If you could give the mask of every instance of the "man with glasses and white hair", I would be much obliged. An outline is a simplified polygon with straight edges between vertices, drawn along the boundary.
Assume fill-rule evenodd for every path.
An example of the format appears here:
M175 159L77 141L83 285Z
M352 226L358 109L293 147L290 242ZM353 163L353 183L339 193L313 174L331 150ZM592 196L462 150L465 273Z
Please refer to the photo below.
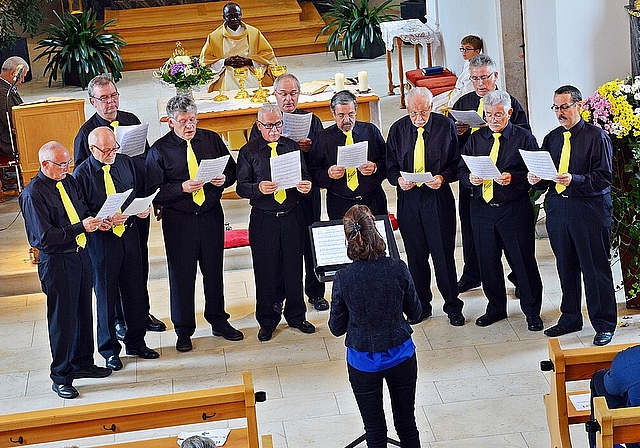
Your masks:
M560 126L550 132L543 141L542 149L550 152L559 174L553 181L543 181L532 173L527 174L529 182L537 188L548 189L546 207L546 223L552 249L556 258L556 264L562 291L561 314L557 324L545 330L545 336L556 337L581 330L583 325L581 309L582 298L581 277L584 284L587 308L590 321L596 333L592 344L599 346L605 345L612 341L617 321L617 309L611 269L609 261L612 218L611 184L612 180L612 143L606 132L582 119L580 112L582 104L582 94L575 86L565 85L555 91L551 108L555 113Z
M73 399L79 395L73 384L74 379L87 378L102 378L110 375L112 370L96 366L93 361L92 300L92 265L87 249L87 234L100 230L107 230L112 226L102 218L91 217L77 180L67 175L71 161L69 152L61 143L51 141L42 146L39 151L40 170L25 188L19 197L20 208L25 218L26 234L30 245L40 250L38 273L47 302L47 322L52 361L50 367L50 377L53 382L52 389L60 398Z
M478 259L484 293L488 300L486 312L476 319L476 325L484 327L507 317L507 299L501 258L503 250L508 256L519 281L520 295L520 306L526 317L528 331L542 331L543 325L540 315L542 300L542 284L535 256L535 235L533 207L528 195L527 169L518 149L537 150L539 146L531 132L509 122L512 112L510 94L501 90L493 90L484 96L484 114L488 125L473 133L462 150L462 155L491 157L502 175L494 179L484 179L471 172L464 161L460 162L458 174L461 185L472 191L470 214L476 252L483 255Z
M335 124L319 133L311 155L311 170L319 188L327 188L326 203L327 212L330 220L342 219L347 210L354 205L367 205L374 215L384 215L388 213L386 195L381 185L386 176L385 161L386 146L380 130L373 124L356 120L357 104L356 98L350 91L344 90L336 93L332 98L330 105ZM368 142L367 162L356 168L347 168L337 165L338 147L365 141Z
M469 62L469 72L474 91L466 94L456 101L452 108L454 110L476 110L480 116L484 118L484 97L487 93L497 89L498 74L496 64L488 55L480 54L472 58ZM472 191L460 184L459 193L459 215L461 223L461 229L464 261L463 272L458 283L458 289L460 293L480 286L480 273L469 214ZM512 111L510 122L519 126L527 130L531 130L527 116L517 99L511 96L511 107ZM456 122L460 151L464 146L469 136L479 128L470 129L468 125ZM513 272L507 277L516 287L516 295L519 294L517 279ZM507 258L508 264L512 262Z
M274 93L278 107L282 113L297 114L301 115L311 113L297 108L300 91L300 84L297 78L292 74L286 73L275 79L274 86ZM324 283L320 282L315 275L312 254L311 243L308 231L305 236L304 258L305 262L305 278L304 285L306 294L316 310L321 311L329 309L329 304L324 297L325 291ZM320 189L314 184L310 193L301 197L301 202L307 226L320 221L321 207ZM319 132L323 130L322 122L316 115L312 115L310 129L307 137L297 142L303 153L307 167L310 163L310 152ZM261 134L256 122L251 128L250 139L259 138Z
M99 127L111 127L115 133L118 125L127 126L136 125L142 123L134 113L119 110L119 99L120 95L112 79L104 75L98 75L91 80L88 85L89 101L97 111L82 125L74 141L74 161L76 167L91 155L87 136L95 129ZM166 330L166 324L150 313L150 300L147 286L149 266L148 241L149 237L150 217L143 218L136 218L138 222L136 228L138 232L143 265L144 285L144 293L139 299L146 305L147 311L145 321L148 331L156 331L161 332ZM146 176L145 158L149 147L147 142L145 153L132 158L139 181L143 183L140 188L145 188L144 183ZM125 328L121 302L118 300L114 311L116 318L116 334L119 339L124 340Z
M394 123L390 128L387 141L387 178L392 185L397 186L397 201L398 223L407 253L408 266L413 278L422 306L422 316L408 323L416 324L432 315L431 275L428 257L432 258L437 286L444 300L444 311L448 316L451 326L464 326L465 319L462 313L463 303L458 296L454 255L456 227L455 202L450 183L457 181L457 169L460 158L455 126L452 121L440 114L432 113L432 94L427 88L417 87L408 92L406 100L408 114ZM431 173L433 179L422 184L417 184L404 178L401 172L410 173Z
M196 328L195 309L195 286L198 263L203 277L204 295L204 317L212 328L212 334L233 341L243 340L244 334L229 324L229 314L225 312L223 280L224 218L220 200L224 188L231 186L236 180L235 161L230 156L222 174L208 182L195 179L200 161L229 155L229 151L220 136L211 130L197 129L197 108L194 100L185 96L175 96L168 101L166 110L171 130L153 144L147 157L147 184L150 191L160 190L153 203L162 206L162 226L168 265L170 293L171 317L177 336L176 350L183 352L190 351L193 347L191 340Z
M282 310L289 326L309 335L316 329L306 318L306 308L303 297L302 272L304 240L307 229L302 208L299 202L301 195L309 194L312 184L302 154L300 158L302 180L294 187L281 190L273 180L270 165L270 158L301 150L297 143L281 135L282 129L282 113L277 105L267 103L259 108L257 123L261 136L250 141L240 149L237 167L237 192L241 197L249 199L251 207L249 227L249 234L256 290L256 319L259 325L258 340L269 341L281 319ZM284 282L285 307L276 292Z
M157 352L147 347L145 341L146 329L145 320L148 310L140 300L145 292L142 257L137 226L140 220L121 214L136 196L145 196L144 184L139 181L132 160L124 154L115 154L119 148L114 134L110 127L100 127L93 130L87 138L92 155L78 166L74 171L73 176L79 183L84 195L90 214L97 215L109 195L133 190L119 211L110 218L111 229L92 233L88 238L88 247L93 266L97 319L97 339L98 351L106 360L105 367L115 371L124 368L119 356L121 348L115 333L115 316L113 311L118 300L122 299L124 320L127 328L124 339L127 354L138 356L144 359L154 359L160 357ZM150 214L148 209L138 217L145 218Z

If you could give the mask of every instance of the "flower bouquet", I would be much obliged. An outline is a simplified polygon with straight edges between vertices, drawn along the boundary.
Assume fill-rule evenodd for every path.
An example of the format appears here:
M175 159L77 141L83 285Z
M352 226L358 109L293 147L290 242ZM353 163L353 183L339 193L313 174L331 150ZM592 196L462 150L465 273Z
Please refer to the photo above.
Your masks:
M155 78L165 85L175 87L178 92L183 91L189 91L195 87L204 86L216 80L219 76L203 63L199 58L190 56L182 47L181 43L177 42L173 55L162 66L159 70L153 73Z

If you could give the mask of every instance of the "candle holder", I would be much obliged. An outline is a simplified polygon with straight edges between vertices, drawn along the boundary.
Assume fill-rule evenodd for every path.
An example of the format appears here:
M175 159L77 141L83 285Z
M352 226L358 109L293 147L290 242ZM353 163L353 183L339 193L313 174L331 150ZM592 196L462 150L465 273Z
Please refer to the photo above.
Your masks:
M224 94L222 89L220 89L219 92L219 94L214 97L213 96L213 101L220 102L228 100L230 98L225 94Z
M249 71L247 67L234 68L234 76L237 80L240 88L234 98L237 99L246 99L250 97L250 94L246 91L244 87L245 83L245 79L247 78Z
M251 69L258 82L258 89L254 93L254 94L250 101L254 103L262 103L266 102L269 95L268 91L262 87L262 80L265 74L265 71L263 67L254 67Z

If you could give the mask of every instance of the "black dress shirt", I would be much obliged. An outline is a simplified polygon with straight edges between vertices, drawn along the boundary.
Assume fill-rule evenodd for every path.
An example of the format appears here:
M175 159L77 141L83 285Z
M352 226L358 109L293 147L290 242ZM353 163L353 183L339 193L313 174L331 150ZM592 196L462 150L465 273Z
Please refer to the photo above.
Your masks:
M425 172L431 172L433 176L438 175L443 176L445 182L451 183L457 181L457 170L460 158L455 126L452 121L440 114L432 113L424 127L423 135L426 159ZM400 171L414 172L414 150L418 133L409 116L405 116L394 123L390 128L387 141L387 178L392 185L397 186L398 180L401 176Z
M86 203L92 216L96 215L104 203L107 197L104 179L103 163L99 162L95 157L91 156L74 169L73 176L78 182L82 189ZM113 180L116 192L121 193L131 188L133 191L122 206L123 212L136 196L139 186L136 179L135 170L131 158L121 154L117 154L115 160L110 169L110 173ZM140 194L141 198L145 195Z
M516 98L511 95L511 107L513 111L509 121L514 124L524 128L525 129L531 131L531 129L528 118L523 108ZM452 108L454 110L462 110L460 111L472 110L476 111L480 103L480 97L474 91L466 94L459 98L454 104ZM460 148L464 147L468 138L472 134L470 129L458 137Z
M183 213L196 213L209 211L218 203L225 188L233 184L236 178L236 164L232 156L230 157L223 173L226 178L224 184L218 188L209 182L204 184L205 202L200 206L194 202L192 193L186 193L182 191L182 183L190 178L187 161L187 141L177 136L172 129L152 145L147 156L147 192L153 192L160 187L160 191L154 200L154 204L173 209ZM229 154L228 149L218 134L210 130L198 129L191 142L194 153L199 164L202 159L213 159Z
M511 201L527 194L530 186L527 180L528 170L520 154L518 149L537 150L538 146L535 137L528 131L509 122L505 128L501 131L500 144L496 166L501 173L507 172L511 174L510 184L505 186L493 182L493 198L490 202L496 204L500 204ZM488 127L483 127L471 135L462 151L462 155L481 156L489 156L494 142L493 131ZM465 162L461 159L458 174L461 185L473 191L473 196L482 200L482 185L473 186L469 179L469 170Z
M353 199L357 196L367 196L373 192L378 190L386 175L386 162L385 158L386 150L385 142L379 130L375 125L365 122L356 122L352 130L353 143L368 141L368 153L367 160L375 163L377 167L375 172L369 176L365 176L358 172L358 186L354 192L347 186L346 175L339 179L329 178L328 169L337 163L337 147L346 145L346 135L335 124L320 132L313 146L310 170L318 187L325 188L332 193L343 198Z
M580 121L570 129L571 135L570 139L571 148L568 172L573 176L571 182L561 194L565 196L597 196L609 193L611 189L612 177L612 143L608 135L601 129L580 119ZM556 167L559 167L560 156L564 141L565 128L560 126L549 133L543 141L542 150L549 151ZM549 191L552 195L557 193L554 182L544 181L535 186L539 188L543 188L550 183Z
M13 152L10 134L9 124L7 118L7 104L9 109L9 114L10 116L12 107L24 103L18 93L17 88L12 88L9 94L10 85L5 79L0 78L0 156L13 157ZM14 136L14 145L15 143L15 134ZM9 92L8 98L6 97Z
M239 152L237 166L237 182L236 191L241 197L250 199L251 206L264 211L275 212L291 210L297 203L301 195L296 188L286 189L286 200L281 204L276 201L273 194L266 195L259 191L259 182L264 181L271 181L270 161L271 153L271 148L261 136L250 141L241 148ZM280 137L278 141L277 150L278 155L300 150L297 143L285 137ZM301 157L302 180L311 180L303 157Z
M71 252L77 249L76 236L85 231L82 220L90 215L78 183L72 176L68 175L61 181L81 221L72 225L65 209L59 192L56 186L57 182L45 176L42 172L38 173L25 188L19 197L19 204L24 217L27 236L30 245L47 254Z

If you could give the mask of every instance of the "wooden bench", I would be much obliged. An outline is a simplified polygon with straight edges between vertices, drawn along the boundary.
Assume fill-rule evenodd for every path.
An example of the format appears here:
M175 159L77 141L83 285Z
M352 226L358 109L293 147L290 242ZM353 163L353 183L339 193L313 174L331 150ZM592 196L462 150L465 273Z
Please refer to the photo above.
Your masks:
M569 425L588 422L591 412L583 410L577 411L568 397L591 392L586 390L567 392L567 383L583 380L590 380L594 372L601 369L608 369L614 356L620 351L637 344L622 344L597 347L562 349L557 338L548 339L549 360L540 361L541 371L551 371L550 383L551 383L550 393L543 395L552 448L572 448L569 430Z
M613 444L628 443L632 443L640 441L640 407L632 407L616 409L609 409L605 397L594 397L594 417L599 427L596 437L596 448L613 448Z
M259 448L258 430L255 403L266 400L265 392L254 393L251 372L243 372L243 385L230 386L212 389L122 400L11 414L0 416L0 447L11 447L97 436L114 435L135 431L241 418L247 418L247 427L232 428L224 448ZM177 444L177 436L104 445L122 447L175 448ZM262 448L272 448L271 435L262 437Z

